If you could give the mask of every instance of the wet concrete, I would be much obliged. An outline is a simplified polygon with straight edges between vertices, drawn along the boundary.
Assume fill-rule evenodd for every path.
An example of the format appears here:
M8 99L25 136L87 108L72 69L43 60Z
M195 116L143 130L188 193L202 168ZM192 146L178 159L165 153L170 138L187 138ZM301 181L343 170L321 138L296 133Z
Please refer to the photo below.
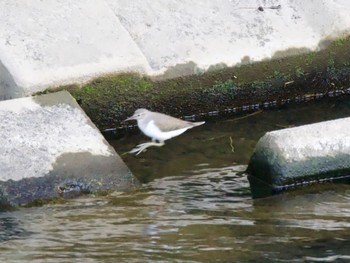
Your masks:
M260 139L250 160L249 165L247 170L253 197L265 197L297 186L330 181L335 181L350 182L350 121L349 117L340 119L269 132Z

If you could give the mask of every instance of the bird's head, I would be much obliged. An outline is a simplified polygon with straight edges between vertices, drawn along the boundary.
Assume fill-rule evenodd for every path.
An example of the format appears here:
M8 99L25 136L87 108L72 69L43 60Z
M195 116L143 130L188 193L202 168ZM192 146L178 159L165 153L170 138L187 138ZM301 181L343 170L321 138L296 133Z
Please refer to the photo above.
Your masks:
M125 120L125 121L134 120L138 120L143 118L150 112L146 109L137 109L132 116L131 116L126 119Z

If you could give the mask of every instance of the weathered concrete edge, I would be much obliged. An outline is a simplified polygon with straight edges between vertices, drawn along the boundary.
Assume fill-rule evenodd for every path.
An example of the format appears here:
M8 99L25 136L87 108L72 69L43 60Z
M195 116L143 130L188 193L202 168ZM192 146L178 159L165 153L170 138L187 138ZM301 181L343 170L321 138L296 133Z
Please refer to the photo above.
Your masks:
M328 182L333 182L350 183L350 166L349 137L346 127L347 123L350 123L350 118L342 118L335 120L322 122L276 131L266 133L258 142L248 165L247 172L253 198L264 197L299 187ZM305 138L301 138L301 133L305 133ZM340 134L333 134L337 132L338 130Z
M88 152L75 152L71 153L67 152L59 156L53 166L52 170L42 176L29 178L23 178L17 181L13 180L4 181L0 182L0 210L12 208L17 205L42 204L65 197L77 196L83 193L91 193L100 194L112 191L126 191L138 188L140 184L116 152L101 135L103 142L112 154L108 156L92 154ZM33 97L33 100L43 107L58 104L65 104L80 109L80 107L71 95L67 91L62 91L57 93ZM96 130L98 130L85 113L81 109L81 114L85 115L86 123ZM83 164L80 167L77 163Z
M135 178L127 167L123 169L118 169L112 164L118 161L114 157L95 156L87 152L85 153L68 153L60 156L54 165L54 169L44 176L33 178L24 178L19 181L15 181L11 180L1 183L0 200L0 207L11 207L19 205L42 204L48 203L58 199L76 197L85 194L106 194L113 191L131 191L137 189L140 185L139 181ZM88 164L76 170L76 162L85 162ZM113 167L107 170L100 167ZM116 179L116 174L121 175ZM72 173L72 167L74 167L74 171Z
M246 171L248 180L250 184L250 187L253 198L260 198L282 193L283 192L303 187L307 187L311 185L324 183L328 182L350 184L350 167L344 169L340 168L329 171L320 171L319 173L301 174L299 177L289 178L278 177L279 173L269 173L268 171L274 170L268 162L261 160L257 160L254 153ZM330 161L326 158L323 160L315 158L312 158L304 163L299 163L298 166L301 167L312 164L313 165L321 163L324 161ZM340 160L349 160L349 155L338 156ZM279 165L283 167L283 164Z

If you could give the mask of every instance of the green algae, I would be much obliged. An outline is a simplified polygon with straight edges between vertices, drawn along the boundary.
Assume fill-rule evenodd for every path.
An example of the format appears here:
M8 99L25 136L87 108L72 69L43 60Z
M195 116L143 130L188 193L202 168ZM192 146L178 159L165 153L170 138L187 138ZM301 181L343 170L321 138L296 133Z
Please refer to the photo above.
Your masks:
M67 201L68 200L62 197L55 197L57 198L47 199L37 199L32 201L25 204L18 205L18 207L24 207L28 208L33 207L40 207L46 205L52 205L65 204Z
M68 90L92 120L101 130L125 126L124 119L136 109L142 107L163 112L180 117L193 114L214 111L220 111L225 109L269 101L279 101L285 99L292 99L297 96L314 93L326 93L332 90L348 88L350 81L350 37L342 37L333 41L324 41L319 45L328 47L318 52L311 52L304 49L298 52L294 50L276 53L272 60L240 65L233 67L220 67L201 73L169 79L153 78L135 73L108 74L97 78L83 85L71 85L47 90L43 93L63 89ZM293 53L293 52L300 54L283 58L283 53Z

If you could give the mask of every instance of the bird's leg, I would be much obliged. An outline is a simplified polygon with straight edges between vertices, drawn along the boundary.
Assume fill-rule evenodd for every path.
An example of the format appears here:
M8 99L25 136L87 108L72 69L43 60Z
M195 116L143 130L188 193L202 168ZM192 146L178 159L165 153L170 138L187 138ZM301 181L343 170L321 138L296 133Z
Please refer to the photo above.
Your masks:
M165 143L163 141L159 142L157 142L154 140L152 140L152 142L143 143L138 145L130 151L128 152L131 153L136 153L136 155L137 155L144 151L149 147L154 146L160 147L164 145Z

